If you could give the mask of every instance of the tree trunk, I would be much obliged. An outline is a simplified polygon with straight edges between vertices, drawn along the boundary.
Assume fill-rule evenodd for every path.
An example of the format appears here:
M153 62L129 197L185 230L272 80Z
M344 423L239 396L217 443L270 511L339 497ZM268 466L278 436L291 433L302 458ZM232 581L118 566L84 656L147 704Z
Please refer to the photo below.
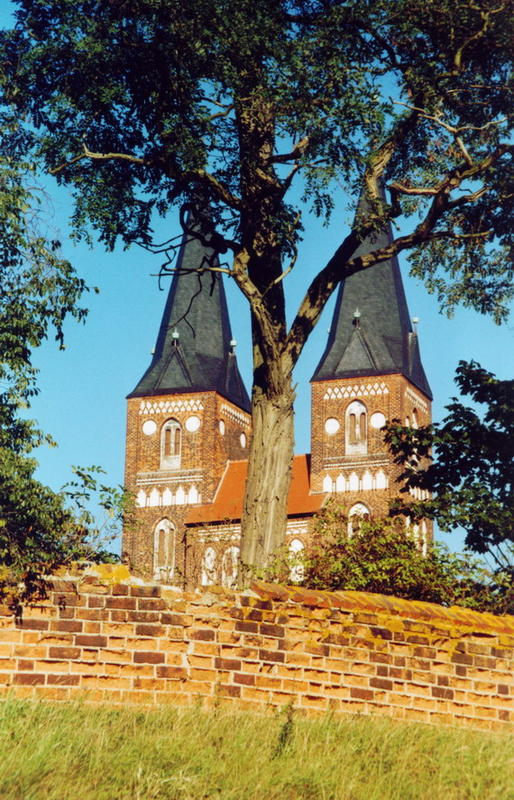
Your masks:
M291 479L291 471L294 448L294 393L290 377L284 379L282 390L271 396L258 386L254 387L252 403L252 419L253 429L248 466L248 475L243 509L241 555L243 585L251 576L252 568L262 568L268 563L271 555L284 543L287 520L287 501Z

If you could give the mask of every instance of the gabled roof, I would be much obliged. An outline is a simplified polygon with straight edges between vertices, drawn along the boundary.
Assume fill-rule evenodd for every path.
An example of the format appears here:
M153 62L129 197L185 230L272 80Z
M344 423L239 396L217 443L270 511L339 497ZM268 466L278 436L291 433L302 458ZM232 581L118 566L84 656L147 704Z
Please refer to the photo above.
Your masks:
M208 271L201 273L196 270L203 267L219 267L219 260L216 252L195 235L196 230L201 230L200 224L186 223L190 233L184 233L175 271L164 310L153 357L150 365L129 397L160 395L183 392L217 391L240 408L250 411L250 401L238 369L228 312L222 274Z
M186 521L188 525L228 521L237 521L241 519L248 460L229 461L214 499L212 503L190 507L186 515ZM310 494L310 458L308 454L296 455L293 460L291 485L289 494L287 511L288 517L301 516L314 514L320 510L326 498L326 494Z
M327 346L311 380L319 381L343 378L399 373L404 375L428 397L432 395L421 361L417 336L412 328L398 261L396 256L350 276L340 284ZM359 246L356 255L362 255L385 246L393 240L391 228L389 224L385 229L370 235ZM359 202L357 216L365 218L370 209L368 201L362 196Z

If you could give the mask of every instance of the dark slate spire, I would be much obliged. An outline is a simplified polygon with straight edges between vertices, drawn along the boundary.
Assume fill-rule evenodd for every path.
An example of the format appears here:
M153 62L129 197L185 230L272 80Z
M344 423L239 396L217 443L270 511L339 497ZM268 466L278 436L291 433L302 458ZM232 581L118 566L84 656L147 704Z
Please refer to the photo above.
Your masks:
M250 410L250 401L237 365L222 277L221 273L208 272L200 273L192 271L202 266L219 266L218 255L198 238L186 232L183 237L173 278L164 311L151 364L129 397L159 395L183 392L216 391L241 408ZM185 227L191 229L191 223L188 219Z
M421 362L417 335L412 329L398 261L395 256L351 276L341 283L338 294L327 346L311 380L317 381L398 373L402 374L430 398L432 394ZM389 224L385 230L369 235L355 252L357 256L387 245L393 239ZM365 217L369 204L361 196L357 213Z

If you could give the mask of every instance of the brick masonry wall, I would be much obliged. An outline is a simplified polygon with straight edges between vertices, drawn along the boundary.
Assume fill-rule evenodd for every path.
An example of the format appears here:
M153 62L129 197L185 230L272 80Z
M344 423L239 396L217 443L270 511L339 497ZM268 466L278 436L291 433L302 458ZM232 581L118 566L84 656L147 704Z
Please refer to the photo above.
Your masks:
M80 579L56 579L49 583L48 599L24 610L22 618L14 618L7 607L0 608L0 693L57 700L78 698L115 705L121 703L188 705L200 702L207 707L223 702L258 711L292 703L303 712L352 712L384 714L398 719L463 725L490 730L512 727L514 716L514 617L502 617L377 595L352 592L316 592L256 582L247 593L232 593L215 587L202 593L181 593L157 584L111 583L91 574Z

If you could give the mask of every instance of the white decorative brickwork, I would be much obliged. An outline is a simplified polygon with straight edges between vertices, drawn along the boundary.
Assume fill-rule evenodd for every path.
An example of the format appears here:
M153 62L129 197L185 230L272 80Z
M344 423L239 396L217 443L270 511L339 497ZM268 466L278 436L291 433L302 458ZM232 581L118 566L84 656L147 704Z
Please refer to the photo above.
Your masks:
M389 394L389 390L384 382L376 382L374 383L349 385L337 387L329 387L325 393L323 398L324 400L352 398L357 397L373 396Z
M198 483L203 477L203 470L188 470L172 471L161 470L157 471L136 473L136 486L155 485L169 485L178 484L186 482L193 482Z
M240 524L225 524L223 525L218 525L207 528L200 528L194 532L200 542L209 542L228 541L239 542L241 534Z
M202 411L204 406L201 400L172 400L164 401L142 400L140 404L139 415L178 413L188 411Z
M227 415L240 424L248 428L250 424L249 417L242 412L237 411L236 409L229 406L223 403L221 407L221 412Z
M426 412L428 412L428 403L417 393L409 387L407 387L405 392L406 396L415 404L416 404Z
M287 524L286 533L286 537L304 537L308 535L309 529L309 523L307 519L301 519L297 520L288 520Z

